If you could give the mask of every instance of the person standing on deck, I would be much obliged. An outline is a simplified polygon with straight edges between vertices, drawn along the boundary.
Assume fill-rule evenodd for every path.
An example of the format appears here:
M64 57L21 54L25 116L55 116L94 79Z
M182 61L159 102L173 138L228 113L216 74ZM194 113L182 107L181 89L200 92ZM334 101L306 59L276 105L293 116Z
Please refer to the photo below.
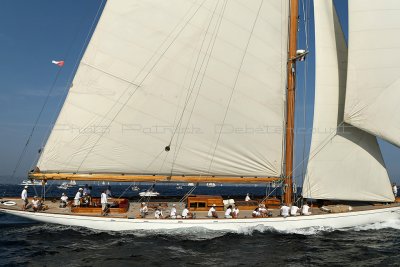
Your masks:
M398 192L397 188L396 183L393 183L393 188L392 186L393 190L394 197L397 197L397 190Z
M249 195L249 194L248 192L245 198L245 201L250 201L251 199Z
M28 202L28 198L27 193L28 186L25 186L21 193L21 199L23 203L22 206L22 210L26 210Z
M140 211L139 209L142 218L145 218L146 215L148 215L148 208L145 202L142 202L141 204Z
M101 199L102 211L102 216L105 216L107 214L108 208L108 202L107 197L106 190L104 190L101 195Z
M207 217L212 218L218 218L218 215L216 211L216 204L213 204L211 208L209 209Z
M76 194L74 198L74 205L76 206L80 206L80 201L81 201L83 189L81 188L79 188L77 193Z

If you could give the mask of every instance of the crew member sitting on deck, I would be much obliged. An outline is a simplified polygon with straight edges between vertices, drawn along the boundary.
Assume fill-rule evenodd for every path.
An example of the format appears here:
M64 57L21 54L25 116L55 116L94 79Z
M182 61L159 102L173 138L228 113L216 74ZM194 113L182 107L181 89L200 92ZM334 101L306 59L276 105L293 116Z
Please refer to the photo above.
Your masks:
M41 203L37 196L34 196L34 199L32 201L32 205L33 211L36 211L34 212L41 210Z
M290 211L290 215L292 216L296 216L299 210L299 206L298 208L297 206L293 204L292 206L291 204Z
M245 198L245 201L250 201L251 200L248 192Z
M140 211L139 209L142 218L145 218L146 215L148 215L148 208L145 202L142 202L141 204Z
M170 218L175 219L177 218L177 215L176 204L173 204L170 212Z
M182 212L182 217L183 219L187 219L192 218L192 214L189 209L190 208L186 206Z
M289 216L289 213L290 209L285 202L281 207L280 211L280 215L284 217L285 218Z
M256 218L261 217L263 216L261 214L258 207L256 208L255 209L252 213L252 217Z
M311 215L311 213L309 205L308 206L307 202L305 202L302 207L301 214L306 216Z
M259 204L259 211L262 217L266 217L268 216L267 212L268 214L268 211L265 206L265 204Z
M81 188L79 188L77 193L76 194L74 198L74 205L78 207L79 206L80 206L81 199L82 197L82 193L83 189Z
M229 205L225 212L225 218L229 218L228 219L232 218L232 205Z
M218 215L216 211L216 204L213 204L211 208L209 209L207 217L212 218L218 218Z
M102 211L102 216L105 216L108 212L108 201L107 197L106 190L104 190L101 195L101 199Z
M233 209L232 213L232 217L234 218L238 218L239 214L239 210L237 206L236 205Z
M161 208L161 203L157 208L155 212L155 218L158 219L162 219L163 217L162 209Z
M60 199L60 206L58 207L62 208L65 208L67 206L68 198L65 193L62 193L62 195Z

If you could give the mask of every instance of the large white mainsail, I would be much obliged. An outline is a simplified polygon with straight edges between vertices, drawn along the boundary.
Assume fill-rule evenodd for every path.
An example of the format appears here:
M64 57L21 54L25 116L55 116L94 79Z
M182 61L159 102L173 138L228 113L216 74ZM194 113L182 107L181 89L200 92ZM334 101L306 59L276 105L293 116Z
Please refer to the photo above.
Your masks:
M73 172L155 174L201 174L244 176L280 176L282 171L282 158L287 52L288 1L264 0L253 1L241 0L230 1L182 0L159 1L155 0L115 0L108 1L79 67L71 89L39 161L38 166L42 172Z
M347 63L347 49L343 34L332 0L320 0L314 2L316 51L316 72L314 120L310 157L305 180L303 186L303 197L321 199L357 200L370 201L394 201L390 183L376 138L369 134L358 129L343 123L343 108L344 104Z
M349 61L345 113L345 121L376 136L380 137L400 147L400 107L399 103L400 95L400 18L400 0L383 0L379 1L369 0L350 0L349 5Z

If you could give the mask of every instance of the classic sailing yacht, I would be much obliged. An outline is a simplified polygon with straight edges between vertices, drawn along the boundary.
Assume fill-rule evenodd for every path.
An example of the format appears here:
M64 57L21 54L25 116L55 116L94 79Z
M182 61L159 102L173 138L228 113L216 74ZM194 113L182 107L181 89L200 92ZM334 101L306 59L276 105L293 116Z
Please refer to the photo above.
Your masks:
M290 204L294 201L292 193L295 81L296 60L305 54L296 55L298 0L233 0L229 1L185 0L156 1L114 0L107 3L80 65L67 98L34 172L29 178L47 180L81 180L149 182L172 181L194 183L257 183L282 181L286 189L283 201ZM400 139L396 131L400 126L396 103L399 93L397 60L400 34L399 3L395 1L349 0L350 38L348 52L332 0L314 1L316 52L316 88L313 137L307 172L303 186L303 197L310 199L391 203L386 205L367 205L349 212L315 214L310 216L224 219L157 219L125 217L105 217L72 213L47 212L36 213L1 207L1 211L45 222L81 226L104 230L175 229L190 227L202 227L213 230L239 230L260 225L280 230L314 227L342 228L400 218L400 207L395 202L376 136L400 146ZM207 207L213 204L204 202Z

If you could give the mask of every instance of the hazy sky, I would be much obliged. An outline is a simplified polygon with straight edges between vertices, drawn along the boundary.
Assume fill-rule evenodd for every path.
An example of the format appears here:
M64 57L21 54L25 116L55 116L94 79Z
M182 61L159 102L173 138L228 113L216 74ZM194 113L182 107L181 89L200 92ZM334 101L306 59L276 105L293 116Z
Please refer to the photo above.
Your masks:
M44 145L52 125L57 116L92 30L105 1L101 0L39 0L35 1L17 0L1 0L0 5L0 161L0 183L16 183L26 178L26 174L35 164L39 155L38 150ZM306 110L306 128L312 128L312 120L314 89L314 64L313 15L311 11L310 18L309 46L310 52L307 63L298 63L297 111L296 128L304 127L303 111ZM380 142L384 157L391 179L400 182L400 149L384 142ZM303 151L308 155L309 136L306 136L305 147L303 135L297 135L295 165L301 166L296 170L297 184L301 183L301 178ZM335 4L347 37L347 0L336 0ZM300 29L299 48L305 47L304 27L301 22ZM65 60L63 69L51 64L52 60ZM23 155L20 165L17 169L14 181L9 180L22 154ZM308 63L307 91L304 86L304 68ZM306 92L306 106L302 103ZM33 127L35 127L32 137L30 137Z

